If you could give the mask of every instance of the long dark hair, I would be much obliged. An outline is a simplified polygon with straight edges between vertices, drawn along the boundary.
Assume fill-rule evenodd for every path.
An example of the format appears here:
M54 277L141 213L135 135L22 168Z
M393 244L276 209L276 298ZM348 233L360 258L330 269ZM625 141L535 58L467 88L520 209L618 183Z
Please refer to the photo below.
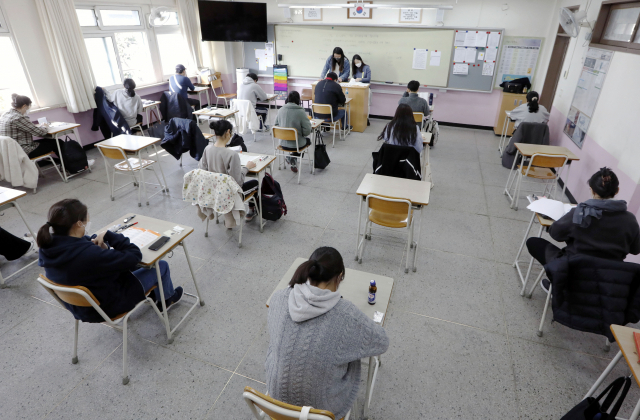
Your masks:
M209 124L210 128L214 130L215 135L219 137L224 135L228 130L232 130L233 132L233 127L232 125L228 120L224 119L221 119L213 121Z
M361 61L361 65L360 70L364 71L363 70L366 65L365 63L360 56L361 55L355 54L352 59L351 63L352 69L352 75L354 75L356 74L358 69L355 64L355 60L357 60Z
M386 136L387 140L391 140L392 136L395 138L398 145L408 146L412 146L416 143L418 132L412 109L408 104L400 104L397 108L392 121L387 124L379 136L377 140L384 140Z
M297 105L299 105L301 104L301 100L299 92L295 91L291 91L288 96L286 100L285 99L285 104L288 103L293 103Z
M64 199L51 206L48 213L48 220L39 230L37 234L37 243L40 248L48 248L52 243L53 239L51 233L52 228L55 235L67 235L73 225L79 221L83 222L86 221L88 212L86 207L83 203L76 199Z
M32 102L30 98L26 96L22 96L15 93L11 94L12 100L11 104L14 109L19 109L26 105L28 106L32 104Z
M124 89L125 87L126 92L129 97L133 97L135 96L135 92L136 84L134 80L129 78L126 78L123 83Z
M308 261L301 264L297 269L289 283L289 287L294 287L295 284L304 284L308 279L312 285L316 286L321 283L327 282L339 275L345 272L344 262L340 254L335 248L329 247L320 247L314 251Z
M603 167L589 179L588 184L595 193L602 198L613 198L617 194L619 187L619 180L615 173L609 167Z
M344 69L345 56L343 50L339 47L335 47L333 50L331 62L331 66L330 71L332 71L335 64L339 64L339 72L342 73ZM341 55L341 59L339 61L335 59L334 54L339 54Z
M539 98L539 94L537 92L533 91L529 91L526 96L526 99L528 103L529 112L532 113L537 113L539 108L539 104L538 102Z

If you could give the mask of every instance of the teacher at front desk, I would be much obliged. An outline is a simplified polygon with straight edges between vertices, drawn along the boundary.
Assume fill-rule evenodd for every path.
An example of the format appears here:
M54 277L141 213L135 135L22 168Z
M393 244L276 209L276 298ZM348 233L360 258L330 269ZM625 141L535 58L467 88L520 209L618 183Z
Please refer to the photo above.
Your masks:
M331 56L327 59L322 71L320 78L320 80L325 79L328 73L333 72L338 75L338 82L347 82L350 74L350 64L348 59L344 55L343 49L339 47L335 47Z

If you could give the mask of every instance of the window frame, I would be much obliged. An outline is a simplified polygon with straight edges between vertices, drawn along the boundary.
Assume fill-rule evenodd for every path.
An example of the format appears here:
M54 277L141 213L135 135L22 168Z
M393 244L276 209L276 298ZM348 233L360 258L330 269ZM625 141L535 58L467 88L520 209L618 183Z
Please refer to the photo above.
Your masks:
M593 47L601 48L611 50L636 54L640 54L640 43L633 42L640 27L640 13L636 21L636 24L630 38L629 42L604 39L604 35L611 16L612 11L623 9L640 7L640 1L636 0L610 0L602 3L599 14L594 27L591 45Z
M145 23L145 15L142 11L142 8L139 6L128 6L125 5L121 6L95 6L93 9L96 15L98 26L101 31L116 32L141 30L143 31L147 29ZM126 10L137 11L140 19L140 24L138 25L107 26L103 25L102 16L102 10ZM75 8L81 8L80 6Z
M116 61L118 68L118 74L119 72L121 82L114 85L108 86L103 87L107 89L112 89L120 86L124 78L124 74L119 52L118 53L117 44L115 40L115 32L106 33L106 32L99 33L83 34L83 39L92 38L110 38L115 52ZM86 48L86 42L85 45Z
M4 15L1 9L0 10L0 34L10 33L9 29L7 25L6 18L5 20Z
M160 53L160 45L156 36L166 34L176 34L181 35L184 39L184 35L182 32L182 28L180 24L180 18L179 11L175 8L169 7L168 10L170 12L174 12L178 14L178 24L176 25L157 26L153 27L148 22L148 17L147 22L149 29L154 32L155 43L158 56L158 64L160 68L160 72L162 72L162 61ZM196 76L197 70L195 67L195 63L192 63L190 57L190 61L186 65L188 69L188 74L191 73ZM162 80L168 79L173 73L166 74L162 73ZM193 70L190 73L189 70Z

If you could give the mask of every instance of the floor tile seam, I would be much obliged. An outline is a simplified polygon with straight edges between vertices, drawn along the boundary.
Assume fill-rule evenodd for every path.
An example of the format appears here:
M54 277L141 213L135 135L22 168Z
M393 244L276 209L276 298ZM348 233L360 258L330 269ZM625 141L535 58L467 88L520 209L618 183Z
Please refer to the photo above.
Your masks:
M235 372L234 375L235 375L251 380L259 383L266 386L266 383L251 377Z
M203 418L203 420L209 419L208 415L210 411L214 408L217 402L220 398L234 376L234 373L232 372L228 379L223 388L213 403L206 412Z
M446 320L442 318L435 317L424 314L421 314L416 312L403 310L401 309L397 309L398 312L402 312L434 320L446 323L474 329L480 331L486 332L492 334L502 336L506 338L505 334L499 331L493 330L489 330L484 328L473 326L466 324L454 321Z

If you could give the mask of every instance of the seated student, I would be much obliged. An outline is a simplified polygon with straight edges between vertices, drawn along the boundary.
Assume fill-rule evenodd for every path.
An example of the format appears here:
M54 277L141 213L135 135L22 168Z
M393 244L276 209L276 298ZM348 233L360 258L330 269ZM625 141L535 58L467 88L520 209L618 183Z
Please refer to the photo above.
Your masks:
M31 107L32 102L30 98L26 96L22 96L14 93L12 96L11 109L3 114L0 118L0 136L5 136L10 137L18 142L24 151L30 158L34 158L50 152L58 153L58 149L53 138L44 138L40 140L34 141L33 136L43 137L48 136L48 123L40 127L33 124L27 116Z
M522 104L510 112L510 119L515 121L514 127L516 128L523 122L542 123L546 124L548 122L550 115L546 108L538 103L539 99L539 94L534 91L529 91L526 96L527 104Z
M535 237L529 238L526 243L529 254L543 265L565 254L584 254L607 259L622 261L630 254L636 255L640 253L640 229L636 217L628 211L626 201L613 199L619 190L619 182L616 174L607 167L603 167L590 178L588 182L593 198L581 203L561 218L553 223L549 230L549 234L555 241L566 242L567 246L561 249L544 239ZM542 284L548 290L549 281L545 279Z
M27 237L21 238L13 235L0 227L0 254L9 261L15 260L36 250L35 238Z
M346 124L346 113L344 109L337 109L341 106L344 106L346 99L341 87L336 81L338 76L333 72L329 72L326 78L317 83L315 90L315 96L314 103L319 104L327 104L332 106L333 122L340 120L343 128ZM322 114L314 113L315 117L330 122L331 118L331 114Z
M251 161L248 162L246 167L242 168L239 153L226 147L227 143L231 140L233 127L228 120L216 120L210 123L210 128L214 130L216 141L205 148L203 155L199 162L199 168L207 171L229 175L241 186L245 195L258 189L258 180L254 179L244 180L249 169L253 168L257 165ZM249 212L246 213L246 221L251 221L257 214L255 207L251 201L249 204Z
M143 111L143 105L142 100L139 95L135 92L136 85L134 80L127 78L123 82L124 89L120 89L116 91L111 95L112 101L120 111L121 114L126 121L130 128L137 124L142 123L143 119L141 114Z
M170 82L170 88L171 92L176 93L186 99L189 104L194 106L196 111L200 109L201 105L199 100L190 98L187 92L189 90L194 91L195 87L187 75L186 69L184 65L178 64L176 67L176 74L171 76L169 80Z
M281 107L276 117L275 126L290 128L296 128L298 135L298 147L301 148L311 144L310 138L306 138L311 132L311 124L304 109L301 104L300 94L296 91L291 91L289 94L284 106ZM280 144L283 149L295 151L290 155L297 156L301 156L296 151L296 141L280 140ZM294 173L298 172L297 165L297 159L291 158L287 155L286 159Z
M257 101L264 101L267 99L267 95L262 88L257 84L258 76L254 73L249 73L238 86L237 91L237 98L243 100L250 100L257 114L262 117L262 121L266 124L266 121L268 113L268 105L257 104Z
M423 141L420 128L416 126L413 116L413 112L410 106L406 104L402 104L397 107L394 117L385 127L379 136L377 140L383 140L387 143L392 145L407 146L411 146L415 148L418 153L422 153L423 147Z
M429 105L427 100L418 96L418 91L421 84L417 81L413 80L408 83L406 91L400 99L398 104L406 104L410 106L413 112L422 112L426 118L430 114L430 110ZM421 125L420 122L416 124Z
M340 420L351 408L357 396L361 375L361 358L380 355L388 350L389 340L384 329L363 313L351 302L342 298L338 289L341 282L345 280L345 269L342 257L336 249L329 247L322 247L315 250L308 261L299 266L286 289L275 292L271 298L268 314L269 347L265 364L268 395L280 401L299 406L307 406L330 411Z
M145 298L145 293L158 284L156 270L143 268L136 269L142 258L141 250L121 234L105 231L98 234L94 239L90 239L90 218L86 206L77 199L65 199L55 203L48 211L48 221L38 230L37 243L39 247L40 266L45 268L46 277L53 282L68 286L83 286L89 289L98 301L102 310L111 318L129 311ZM166 307L176 304L182 297L183 291L182 287L173 288L168 265L165 261L159 261L161 277ZM77 319L87 322L102 322L105 320L91 307L82 307L65 304ZM159 288L153 291L158 308L162 311Z

